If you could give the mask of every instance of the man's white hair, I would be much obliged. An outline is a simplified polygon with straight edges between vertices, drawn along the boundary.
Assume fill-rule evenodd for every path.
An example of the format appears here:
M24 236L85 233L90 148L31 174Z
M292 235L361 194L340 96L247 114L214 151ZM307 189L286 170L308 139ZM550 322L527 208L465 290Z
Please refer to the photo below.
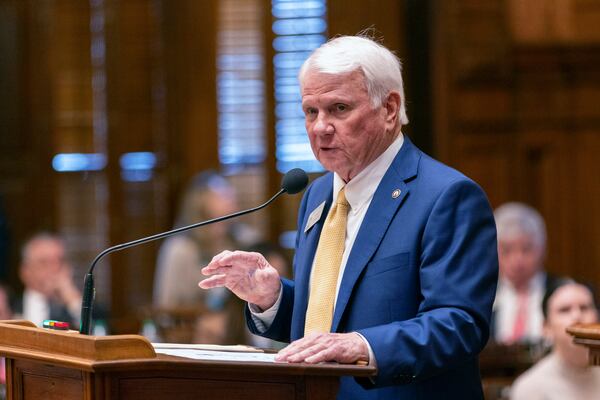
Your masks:
M494 211L494 215L496 222L498 239L509 238L521 234L529 236L539 248L545 249L546 243L546 227L542 216L533 208L525 204L517 202L510 202L502 205Z
M359 70L364 74L366 87L373 106L380 107L391 91L399 93L401 103L399 113L399 121L401 125L406 125L409 121L406 113L405 100L401 70L401 63L397 56L383 46L369 38L361 36L339 36L322 45L313 52L301 67L298 78L301 88L307 71L315 71L328 74L342 74L349 73Z

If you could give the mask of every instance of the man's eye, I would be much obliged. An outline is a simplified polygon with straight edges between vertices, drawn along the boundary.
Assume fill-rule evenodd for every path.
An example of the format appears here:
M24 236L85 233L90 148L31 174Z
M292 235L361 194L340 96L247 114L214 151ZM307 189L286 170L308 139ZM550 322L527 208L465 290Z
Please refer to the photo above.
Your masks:
M336 111L341 112L345 111L347 110L347 106L344 104L336 104L335 107Z
M304 110L305 114L305 115L309 116L310 115L316 115L317 112L316 109L312 108L308 108Z

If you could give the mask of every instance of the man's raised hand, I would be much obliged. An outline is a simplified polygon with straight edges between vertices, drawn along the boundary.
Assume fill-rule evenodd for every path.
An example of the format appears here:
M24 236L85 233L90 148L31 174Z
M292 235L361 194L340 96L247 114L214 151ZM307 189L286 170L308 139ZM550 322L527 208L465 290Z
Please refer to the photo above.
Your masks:
M253 304L265 310L274 305L278 298L281 287L280 277L276 269L270 265L260 253L237 251L225 251L213 257L210 263L200 271L209 277L199 282L199 286L204 289L209 289L217 287L226 287L241 299Z

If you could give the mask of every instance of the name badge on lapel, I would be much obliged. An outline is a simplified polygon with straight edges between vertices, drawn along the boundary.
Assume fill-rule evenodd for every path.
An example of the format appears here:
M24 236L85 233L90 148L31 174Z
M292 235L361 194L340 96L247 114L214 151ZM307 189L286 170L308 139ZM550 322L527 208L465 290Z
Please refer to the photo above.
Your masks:
M322 214L325 207L325 201L318 206L318 207L313 210L309 216L306 224L304 229L304 233L306 233L320 218Z

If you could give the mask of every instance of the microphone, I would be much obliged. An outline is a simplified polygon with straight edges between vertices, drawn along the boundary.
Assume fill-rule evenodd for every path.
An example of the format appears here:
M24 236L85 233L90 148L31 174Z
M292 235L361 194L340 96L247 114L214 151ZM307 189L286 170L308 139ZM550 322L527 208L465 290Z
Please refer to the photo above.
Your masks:
M152 241L160 239L192 229L240 216L257 211L267 206L283 193L294 194L301 192L308 185L308 177L305 171L299 168L295 168L287 172L282 179L281 188L278 192L262 205L252 208L209 220L196 223L189 225L117 245L107 248L97 255L91 264L88 272L85 276L82 303L80 328L79 333L89 335L91 330L92 314L95 293L93 271L98 261L108 254Z

